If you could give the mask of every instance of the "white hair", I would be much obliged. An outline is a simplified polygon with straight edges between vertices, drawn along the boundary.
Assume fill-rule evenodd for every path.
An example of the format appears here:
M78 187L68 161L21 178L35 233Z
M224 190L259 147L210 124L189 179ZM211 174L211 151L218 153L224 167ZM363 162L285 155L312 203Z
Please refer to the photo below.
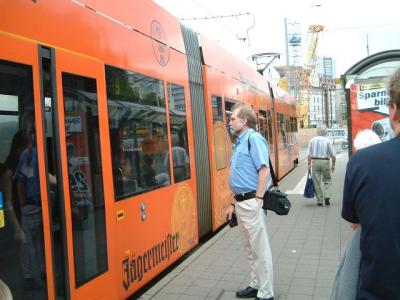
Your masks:
M372 145L380 143L381 141L377 134L373 131L370 129L366 129L361 131L357 134L357 135L354 140L354 146L356 150L362 149Z
M321 125L317 127L317 135L322 136L326 136L327 132L327 127L325 125Z

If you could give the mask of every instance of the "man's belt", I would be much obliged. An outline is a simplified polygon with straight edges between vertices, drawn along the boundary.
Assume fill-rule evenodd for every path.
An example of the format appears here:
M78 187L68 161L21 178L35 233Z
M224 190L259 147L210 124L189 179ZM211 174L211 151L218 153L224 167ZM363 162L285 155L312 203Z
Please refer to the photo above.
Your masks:
M329 160L329 158L311 158L314 160Z
M239 202L242 201L247 200L253 198L255 198L256 192L257 191L252 191L244 193L239 193L234 195L235 200Z

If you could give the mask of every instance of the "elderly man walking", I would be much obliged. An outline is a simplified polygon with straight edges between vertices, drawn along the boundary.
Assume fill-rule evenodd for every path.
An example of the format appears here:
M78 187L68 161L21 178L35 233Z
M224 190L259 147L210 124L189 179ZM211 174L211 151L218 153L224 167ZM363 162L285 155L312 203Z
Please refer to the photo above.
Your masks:
M326 126L322 125L317 128L317 136L312 139L311 140L308 147L308 167L312 169L312 175L317 202L318 206L322 206L324 201L326 205L330 205L331 185L331 172L333 172L335 168L336 159L334 146L330 140L326 136L327 130ZM324 192L322 189L321 178L324 185ZM330 159L333 162L330 165Z

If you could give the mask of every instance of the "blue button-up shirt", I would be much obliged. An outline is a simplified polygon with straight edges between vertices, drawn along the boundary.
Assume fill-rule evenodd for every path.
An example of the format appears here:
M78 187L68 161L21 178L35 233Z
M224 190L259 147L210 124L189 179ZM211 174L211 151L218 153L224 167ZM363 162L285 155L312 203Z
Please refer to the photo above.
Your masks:
M36 201L40 201L40 184L39 180L38 159L38 154L36 148L32 148L31 150L29 149L24 150L21 155L19 161L16 171L16 175L19 180L25 185L26 193L26 198Z
M238 137L234 146L230 167L230 184L231 188L235 194L249 192L249 191L256 190L258 181L258 170L263 166L269 167L269 161L268 146L265 140L261 135L250 128L243 133ZM269 174L267 185L267 189L271 184L271 176ZM251 134L250 143L251 141L250 154L248 148L248 139Z

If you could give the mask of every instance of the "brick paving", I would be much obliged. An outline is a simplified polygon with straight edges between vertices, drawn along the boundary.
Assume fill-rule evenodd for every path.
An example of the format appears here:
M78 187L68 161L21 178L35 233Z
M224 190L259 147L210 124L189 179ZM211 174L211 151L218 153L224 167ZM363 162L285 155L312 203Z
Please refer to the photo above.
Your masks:
M332 283L339 261L351 232L350 227L340 216L343 182L347 158L347 154L343 153L338 156L337 167L333 178L331 206L317 207L315 199L306 199L300 194L290 194L289 198L292 203L292 208L288 216L277 216L272 212L268 212L268 227L274 267L274 281L275 299L296 300L308 299L321 300L329 299ZM242 244L242 239L238 229L225 227L154 285L140 296L141 300L154 299L174 300L179 299L187 300L196 299L212 299L225 300L236 299L235 294L236 290L247 286L249 282L249 274L250 270ZM281 182L280 187L282 191L294 191L297 184L306 172L306 164L304 160L298 167Z

